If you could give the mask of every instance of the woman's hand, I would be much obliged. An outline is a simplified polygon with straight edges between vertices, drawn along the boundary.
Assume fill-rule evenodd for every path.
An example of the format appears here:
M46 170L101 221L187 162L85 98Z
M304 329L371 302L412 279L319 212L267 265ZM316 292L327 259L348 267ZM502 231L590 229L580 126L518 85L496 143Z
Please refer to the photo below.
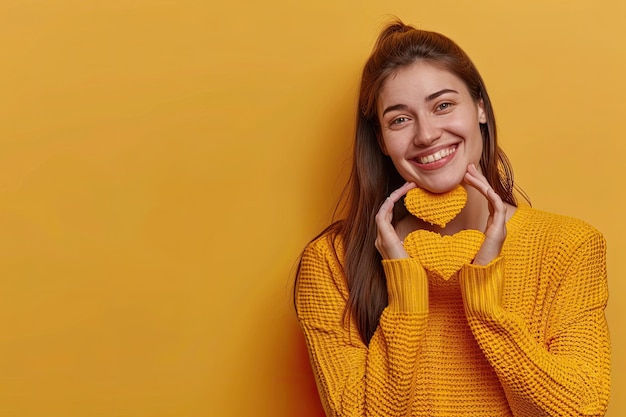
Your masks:
M375 218L377 229L377 237L375 241L375 246L381 255L383 259L393 259L408 258L409 256L405 250L401 241L392 223L393 215L393 210L395 203L407 193L411 189L416 188L416 184L411 182L406 182L403 186L391 193L389 197L382 204Z
M474 164L470 164L465 175L465 182L478 190L487 198L489 210L489 215L484 233L485 239L474 260L473 263L477 265L486 265L498 256L499 256L506 236L506 227L507 207L500 197L492 188L485 177L478 171Z

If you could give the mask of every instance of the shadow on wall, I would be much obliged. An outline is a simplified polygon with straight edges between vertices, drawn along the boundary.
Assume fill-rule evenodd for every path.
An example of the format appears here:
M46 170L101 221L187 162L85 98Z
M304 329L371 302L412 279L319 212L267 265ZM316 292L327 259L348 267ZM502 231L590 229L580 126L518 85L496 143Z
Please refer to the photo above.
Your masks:
M292 348L292 368L294 385L291 389L296 397L293 403L298 405L293 415L300 417L324 417L325 415L319 397L313 372L310 364L307 347L301 330L295 318L290 321L288 332Z

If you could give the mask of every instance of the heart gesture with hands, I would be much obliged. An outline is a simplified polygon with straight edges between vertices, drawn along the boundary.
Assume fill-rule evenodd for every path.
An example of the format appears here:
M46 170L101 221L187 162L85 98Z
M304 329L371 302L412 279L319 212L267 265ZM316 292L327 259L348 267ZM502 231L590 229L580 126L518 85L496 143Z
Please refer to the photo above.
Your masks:
M485 238L472 262L477 265L486 265L500 254L506 235L506 229L507 207L500 197L492 188L485 177L474 165L470 163L464 177L465 183L479 191L487 199L488 216L484 232ZM410 257L405 249L396 229L392 224L393 216L393 208L396 202L406 195L408 191L417 187L416 183L408 182L401 187L391 193L381 206L376 216L377 236L375 245L383 259L400 259ZM442 204L446 204L446 200L438 199ZM425 198L430 194L426 193L420 198Z

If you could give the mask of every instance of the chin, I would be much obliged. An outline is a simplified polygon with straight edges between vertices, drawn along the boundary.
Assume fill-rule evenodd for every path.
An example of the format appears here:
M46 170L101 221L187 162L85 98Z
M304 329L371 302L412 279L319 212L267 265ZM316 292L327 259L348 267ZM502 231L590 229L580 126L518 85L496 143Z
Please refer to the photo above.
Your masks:
M401 174L404 179L409 182L413 182L419 187L434 194L442 194L451 191L460 184L464 184L464 177L467 170L455 165L450 164L447 168L423 173L424 172L414 172L407 170Z
M457 187L457 186L463 182L463 178L459 179L460 180L453 179L446 181L429 182L425 183L416 182L417 186L421 188L432 193L438 194L442 194L450 191Z
M453 190L455 188L459 185L458 183L453 185L445 187L420 187L432 193L437 194L443 194Z

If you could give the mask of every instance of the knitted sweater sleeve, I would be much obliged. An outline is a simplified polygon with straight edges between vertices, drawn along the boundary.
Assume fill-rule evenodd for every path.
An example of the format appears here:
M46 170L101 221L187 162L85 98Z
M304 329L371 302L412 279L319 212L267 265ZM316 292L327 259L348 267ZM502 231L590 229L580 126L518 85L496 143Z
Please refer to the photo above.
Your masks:
M426 327L428 304L428 285L426 275L421 266L413 259L388 261L383 262L387 280L389 305L381 315L379 325L369 344L365 345L362 341L352 319L344 314L348 290L342 270L328 238L322 238L306 247L302 257L296 288L296 306L299 320L304 333L321 400L327 416L384 416L388 417L405 416L410 409L410 398L415 375L420 342Z
M527 322L520 315L507 311L502 305L505 258L498 258L485 267L469 265L462 268L459 276L467 318L476 340L496 372L505 391L514 416L603 416L607 408L610 386L610 341L604 311L608 296L605 261L605 240L596 230L585 234L564 258L567 262L551 266L550 303L537 299L537 310L543 309L539 305L548 305L541 314L546 330L541 338L531 332Z

